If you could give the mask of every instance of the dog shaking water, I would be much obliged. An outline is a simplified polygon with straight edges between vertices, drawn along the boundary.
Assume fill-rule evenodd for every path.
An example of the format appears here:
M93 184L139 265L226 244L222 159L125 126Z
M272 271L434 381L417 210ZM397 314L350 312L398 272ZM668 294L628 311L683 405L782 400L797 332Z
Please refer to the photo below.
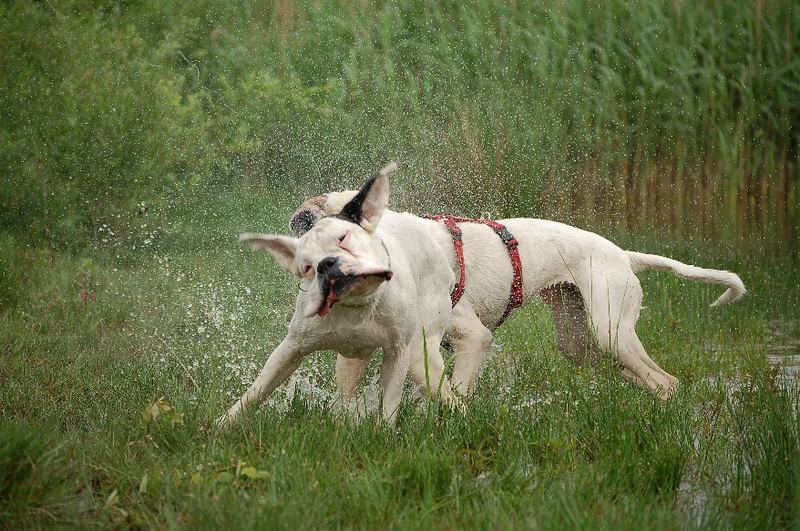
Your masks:
M450 292L455 280L444 252L430 236L425 222L417 217L388 211L388 176L398 168L391 163L350 198L335 215L316 220L314 226L299 238L246 232L239 237L254 249L266 251L286 270L300 279L301 288L297 295L294 312L285 338L269 357L257 378L245 393L218 422L221 427L230 424L249 406L265 397L290 376L305 356L320 350L336 350L342 355L337 364L340 374L353 374L340 368L352 362L359 366L362 357L369 358L379 347L383 352L380 380L383 417L391 422L395 419L407 373L420 386L443 381L444 364L438 350L445 328L451 320ZM436 388L446 403L455 406L456 400L448 384ZM351 392L355 384L339 379L339 386ZM424 350L431 354L426 361Z

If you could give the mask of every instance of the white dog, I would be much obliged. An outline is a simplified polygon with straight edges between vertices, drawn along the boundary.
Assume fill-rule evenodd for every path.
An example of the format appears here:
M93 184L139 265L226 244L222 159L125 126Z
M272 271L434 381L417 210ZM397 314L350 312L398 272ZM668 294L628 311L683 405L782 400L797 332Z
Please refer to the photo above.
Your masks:
M650 269L668 271L685 278L721 284L729 288L711 306L727 304L742 297L746 288L735 273L691 266L665 257L623 250L599 235L553 221L519 218L498 221L451 219L420 219L446 255L448 264L458 279L464 296L454 298L453 317L445 333L445 340L456 351L452 386L461 394L472 392L480 368L492 338L492 332L521 300L539 296L550 306L556 327L557 344L564 355L579 363L598 346L615 357L624 377L656 393L664 400L672 395L678 386L678 380L658 366L647 354L635 332L643 295L635 272ZM352 190L324 195L307 200L293 216L290 226L297 234L307 230L321 217L338 212L355 194ZM369 357L361 356L352 360L338 359L337 378L344 398L350 397Z
M388 177L397 167L393 162L337 209L337 215L318 220L314 227L298 239L275 235L246 233L239 237L254 249L268 251L282 267L299 278L301 286L287 336L269 357L253 384L219 421L220 426L228 425L250 404L267 396L299 366L304 356L318 350L335 350L350 358L369 357L380 346L384 353L380 379L383 415L389 422L394 421L408 371L417 384L437 387L445 401L454 405L453 393L443 377L444 366L438 348L451 315L450 292L454 283L454 277L442 248L431 239L425 222L414 216L388 211ZM423 336L427 340L428 360L423 355ZM339 365L345 367L349 361L345 356ZM339 381L340 387L351 384Z

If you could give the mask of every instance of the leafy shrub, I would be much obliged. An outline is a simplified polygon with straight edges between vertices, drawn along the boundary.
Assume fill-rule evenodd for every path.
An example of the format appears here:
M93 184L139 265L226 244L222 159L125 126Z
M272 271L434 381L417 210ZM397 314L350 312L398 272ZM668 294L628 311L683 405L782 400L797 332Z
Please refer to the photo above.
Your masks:
M6 9L0 27L6 42L2 73L0 111L2 118L2 138L8 148L0 151L4 185L0 190L0 226L15 227L26 240L44 240L57 247L68 247L89 240L96 222L122 206L207 173L213 159L207 155L206 120L201 106L202 94L182 95L183 76L163 67L163 58L172 52L169 41L151 49L131 27L115 28L102 15L93 13L78 17L54 13L47 6L16 4Z

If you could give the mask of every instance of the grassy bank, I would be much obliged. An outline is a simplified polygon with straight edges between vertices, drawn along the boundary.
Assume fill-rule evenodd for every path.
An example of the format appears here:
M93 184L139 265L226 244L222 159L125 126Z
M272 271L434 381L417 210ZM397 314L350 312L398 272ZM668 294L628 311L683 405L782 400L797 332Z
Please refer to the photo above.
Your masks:
M298 377L233 431L221 435L212 430L213 420L243 391L284 333L296 285L266 257L243 249L233 237L239 229L280 230L291 207L266 191L216 188L104 227L107 234L80 258L52 251L15 248L15 307L0 317L0 417L0 527L52 525L190 527L347 527L474 528L531 526L549 528L689 527L738 528L791 527L797 520L797 476L800 472L797 386L767 362L766 352L780 339L773 330L798 310L793 273L758 259L685 249L672 252L706 266L733 267L741 273L752 294L729 309L708 309L718 290L660 274L643 275L646 306L638 330L653 358L683 381L679 396L665 404L620 380L611 366L577 369L556 352L551 322L540 303L514 314L498 335L496 347L465 416L442 411L413 394L404 402L396 429L368 420L355 426L335 410L331 355L305 361ZM365 391L367 401L375 401L374 366ZM669 250L655 241L642 249L656 252Z
M192 528L400 527L411 528L796 528L800 503L799 387L775 361L797 355L797 259L800 223L798 166L800 9L792 2L646 2L313 2L98 2L70 1L0 5L0 395L0 529L57 526ZM392 204L397 210L548 217L598 231L624 246L741 273L750 295L730 308L710 310L717 290L659 274L642 275L646 306L637 331L654 359L683 382L678 397L665 404L619 380L609 365L577 370L556 352L550 318L536 302L514 315L502 329L467 414L444 412L411 392L393 429L370 419L356 426L335 409L331 355L306 361L290 384L229 434L212 431L213 421L240 395L285 333L297 285L267 258L244 249L235 239L242 230L284 232L289 213L308 195L355 186L391 158L405 166L393 182ZM371 368L364 400L375 405L375 367Z

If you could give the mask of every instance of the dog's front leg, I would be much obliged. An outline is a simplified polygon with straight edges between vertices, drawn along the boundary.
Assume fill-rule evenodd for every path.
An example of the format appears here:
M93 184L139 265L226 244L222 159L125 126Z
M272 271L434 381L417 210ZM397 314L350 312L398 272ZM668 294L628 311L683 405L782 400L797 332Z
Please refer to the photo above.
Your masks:
M253 403L262 400L273 391L297 369L303 358L309 352L300 349L296 341L290 337L286 337L269 357L257 378L241 398L217 421L218 427L225 427L229 425L240 415L242 411Z
M383 417L390 424L394 424L399 407L406 376L408 372L411 348L417 348L421 350L421 337L402 348L385 351L381 369L380 384L382 399Z

